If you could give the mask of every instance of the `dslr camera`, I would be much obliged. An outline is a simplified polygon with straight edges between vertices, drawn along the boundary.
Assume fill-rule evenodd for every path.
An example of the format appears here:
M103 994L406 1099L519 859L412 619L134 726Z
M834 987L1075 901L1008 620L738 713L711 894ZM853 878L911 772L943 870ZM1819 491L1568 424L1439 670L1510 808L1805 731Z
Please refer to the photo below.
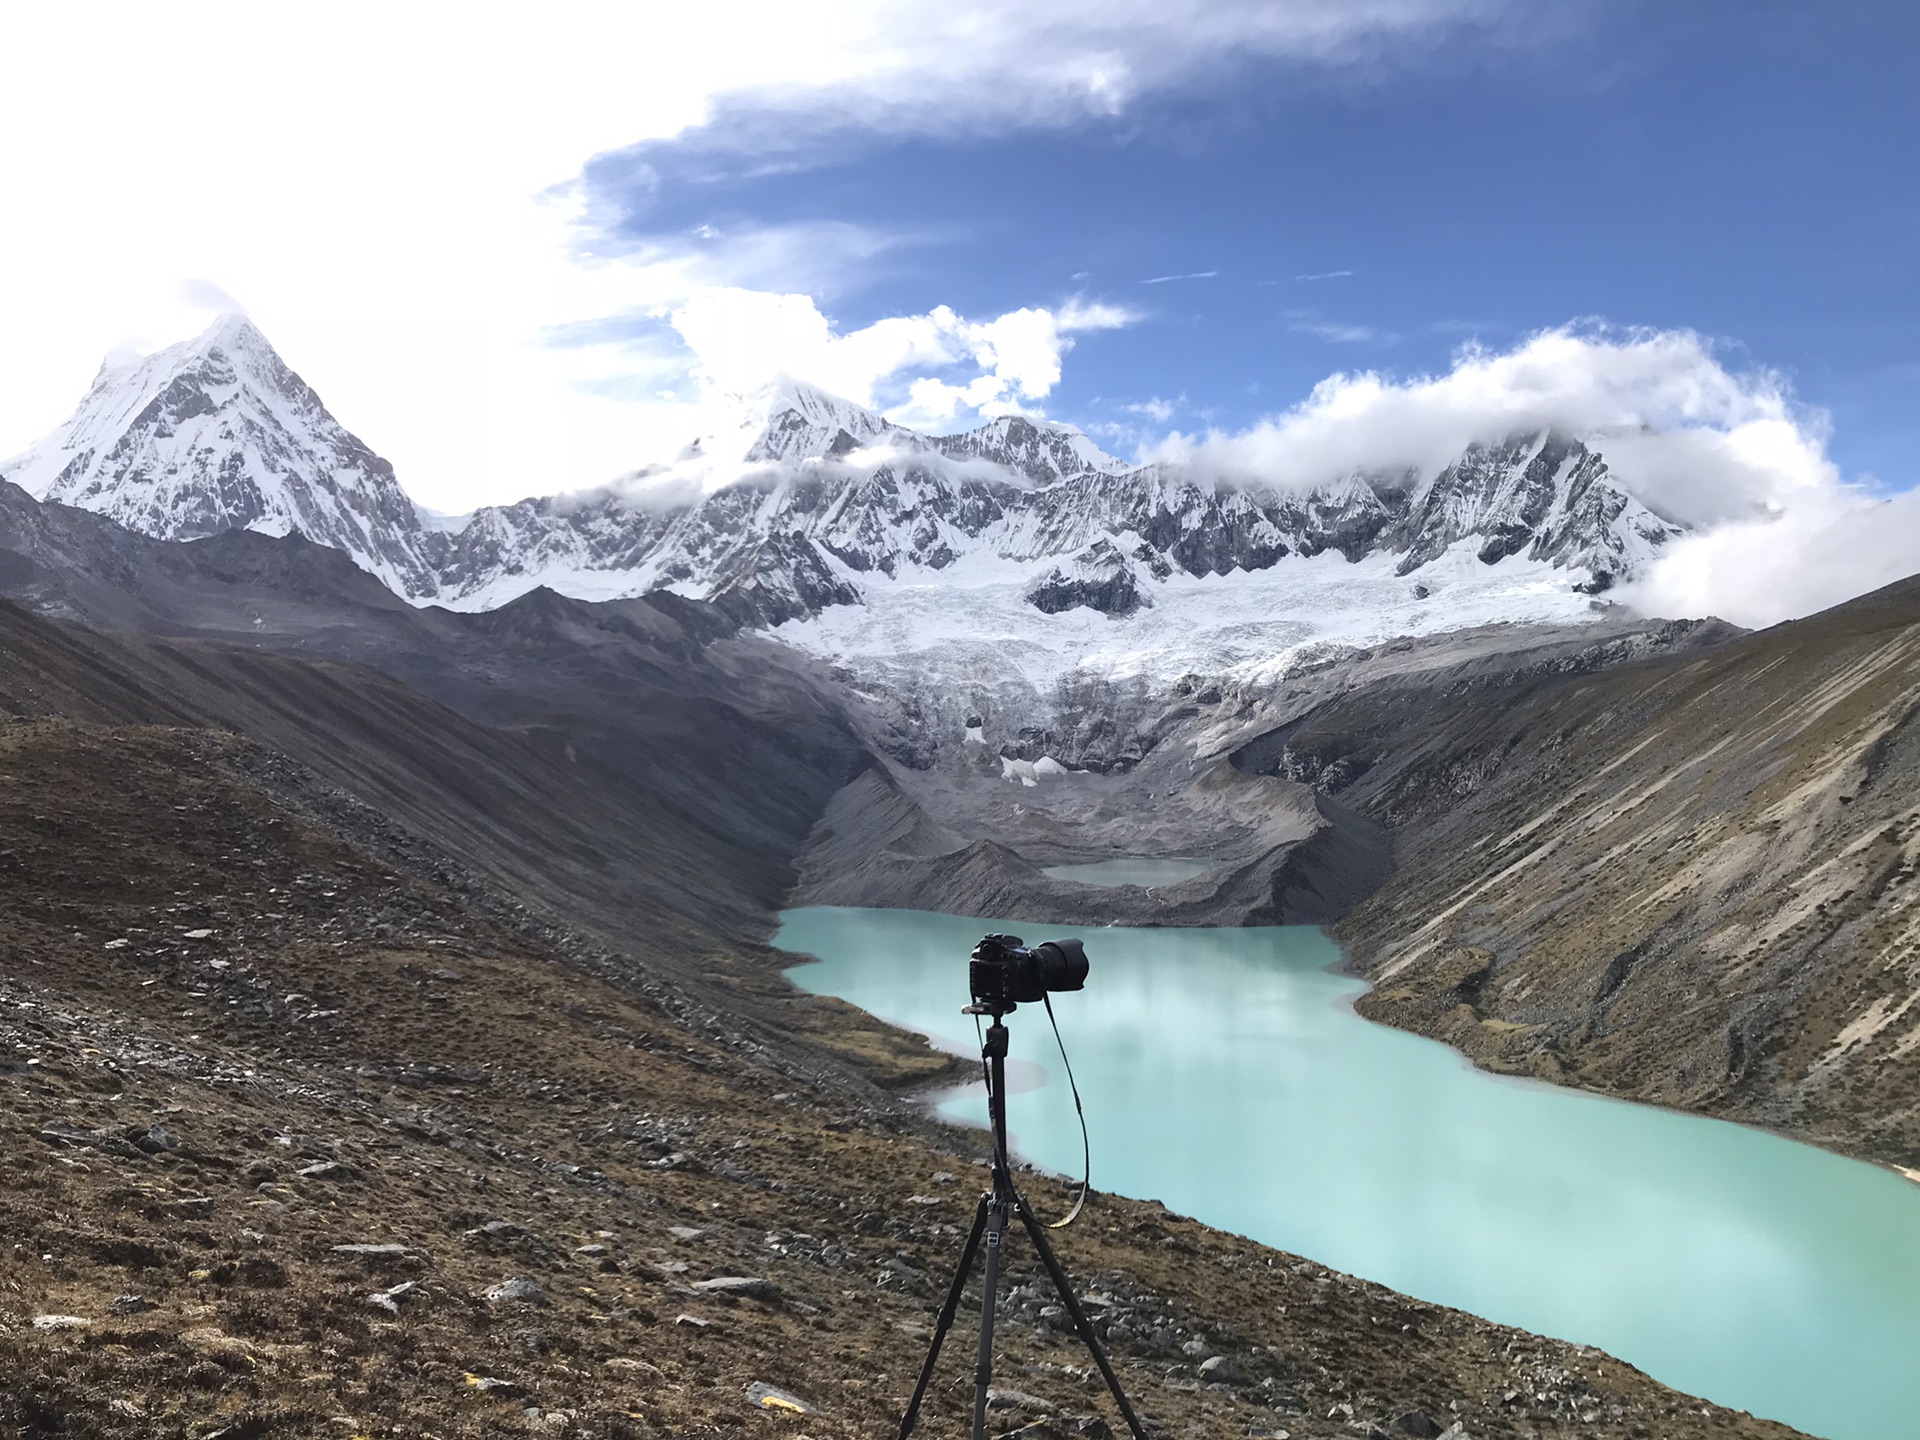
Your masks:
M1027 949L1019 936L988 934L976 946L970 956L969 980L972 999L980 1011L998 1014L1012 1010L1017 1003L1040 1003L1049 992L1082 990L1090 967L1082 941L1076 938L1048 941Z

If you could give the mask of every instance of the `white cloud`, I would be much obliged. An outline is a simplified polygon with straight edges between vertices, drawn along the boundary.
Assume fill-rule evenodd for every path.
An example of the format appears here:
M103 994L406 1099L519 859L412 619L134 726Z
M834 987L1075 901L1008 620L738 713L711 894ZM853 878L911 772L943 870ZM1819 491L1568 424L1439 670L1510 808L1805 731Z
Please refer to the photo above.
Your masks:
M1157 285L1181 281L1216 278L1219 272L1215 270L1164 275L1145 279L1139 282L1143 285Z
M1821 423L1794 408L1779 377L1769 372L1742 374L1726 369L1703 338L1688 331L1610 333L1583 326L1539 332L1507 352L1464 347L1447 373L1399 378L1375 370L1336 374L1319 383L1304 402L1237 435L1170 436L1164 453L1187 456L1223 474L1261 475L1286 483L1310 484L1333 473L1441 466L1471 443L1498 439L1521 429L1549 427L1604 437L1609 455L1631 448L1637 430L1679 433L1647 448L1634 462L1666 502L1663 512L1696 524L1728 516L1726 506L1754 493L1756 475L1801 484L1813 466L1823 465ZM1695 448L1688 465L1667 463L1675 444Z
M832 297L853 274L868 275L897 251L938 238L933 231L881 227L851 221L813 220L773 224L718 227L705 223L683 237L651 237L613 260L614 265L630 274L636 293L684 293L692 288L716 286L768 290L800 290L821 300ZM589 263L599 258L582 254Z
M1126 326L1138 317L1125 307L1073 299L1056 308L1026 307L985 320L968 319L945 305L919 315L887 317L855 330L841 331L810 295L701 285L663 311L571 328L562 336L572 349L610 348L638 396L658 395L661 382L681 375L693 382L676 391L668 411L681 431L672 448L710 418L706 412L782 376L801 379L872 409L906 396L886 412L899 423L934 428L984 415L1035 410L1060 380L1063 359L1080 333Z
M960 385L930 376L913 381L907 403L888 412L897 423L936 428L950 424L968 408L986 416L1032 410L1060 380L1063 355L1074 346L1074 334L1123 327L1138 318L1124 307L1073 300L1056 310L1026 307L981 324L956 320L950 332L960 357L980 367L980 374Z
M1546 426L1594 440L1619 482L1657 512L1697 531L1668 550L1624 597L1652 614L1713 615L1755 626L1803 614L1920 570L1920 497L1906 494L1888 502L1843 479L1825 452L1827 418L1795 404L1782 377L1772 372L1731 370L1703 337L1688 331L1611 332L1571 326L1535 335L1505 353L1467 347L1446 374L1399 379L1376 372L1340 374L1323 381L1299 406L1237 434L1168 437L1151 453L1223 480L1305 485L1352 472L1434 471L1471 445Z
M178 293L180 302L189 309L223 315L246 315L246 307L218 284L201 277L189 277L181 282Z
M610 476L684 435L685 414L648 398L674 385L645 350L612 367L606 347L541 344L556 325L684 304L704 285L826 296L834 274L889 237L820 228L690 236L681 253L582 254L577 177L589 157L697 128L727 105L769 106L821 124L928 133L1060 124L1121 109L1142 93L1206 81L1224 63L1370 64L1447 27L1498 19L1509 7L1489 0L1059 0L1045 6L854 0L816 7L733 0L672 7L559 0L531 11L341 0L318 13L221 0L166 7L129 3L9 6L0 15L0 49L12 62L0 94L0 185L9 215L0 242L0 456L24 447L68 413L106 352L127 343L148 349L196 330L234 295L344 420L390 457L421 500L447 510ZM1034 391L1058 361L1045 336L1010 320L989 339L1001 398Z
M1803 616L1920 572L1920 492L1909 491L1889 498L1869 495L1858 487L1825 485L1798 494L1778 510L1753 519L1726 523L1674 543L1642 580L1620 596L1650 614L1673 616L1716 615L1753 628Z

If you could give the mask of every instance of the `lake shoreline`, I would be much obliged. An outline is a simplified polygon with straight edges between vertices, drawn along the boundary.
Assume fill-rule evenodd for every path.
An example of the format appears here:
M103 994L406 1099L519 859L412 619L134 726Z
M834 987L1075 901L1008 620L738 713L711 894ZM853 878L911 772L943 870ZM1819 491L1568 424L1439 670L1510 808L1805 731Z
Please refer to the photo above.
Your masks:
M1569 1103L1591 1107L1599 1104L1604 1112L1618 1112L1613 1119L1600 1121L1602 1132L1624 1125L1629 1129L1651 1125L1710 1125L1715 1117L1704 1117L1677 1107L1660 1107L1556 1083L1546 1077L1505 1075L1474 1063L1474 1059L1459 1048L1438 1043L1384 1023L1362 1012L1361 1003L1368 996L1369 980L1354 969L1346 953L1322 933L1319 943L1323 946L1310 968L1324 978L1314 991L1324 997L1315 1004L1328 1004L1338 1012L1338 1018L1355 1036L1379 1035L1380 1041L1360 1041L1362 1048L1372 1047L1376 1055L1394 1053L1394 1047L1404 1044L1431 1045L1430 1054L1444 1058L1444 1069L1465 1078L1463 1082L1447 1082L1442 1088L1459 1083L1500 1088L1509 1098L1502 1104L1541 1105L1563 1108ZM958 1028L944 1016L945 1009L959 1009L950 991L959 987L960 977L944 974L950 951L963 953L975 936L975 928L1019 923L937 915L931 912L886 911L821 913L869 914L896 939L888 941L887 953L904 966L909 947L903 935L943 925L954 932L941 940L933 961L939 973L938 998L933 1003L932 1020L901 1003L882 1006L894 1025L919 1036L932 1036L931 1044L946 1049L962 1049L956 1042ZM1186 985L1167 987L1164 982L1170 972L1164 960L1164 948L1169 942L1241 945L1267 943L1275 933L1272 927L1248 927L1225 931L1158 929L1150 931L1112 930L1109 942L1092 946L1096 972L1087 994L1092 1005L1119 983L1128 964L1145 964L1151 981L1158 981L1157 995L1174 997L1193 987ZM1176 1187L1170 1188L1156 1181L1126 1186L1124 1164L1102 1159L1102 1154L1115 1155L1124 1163L1125 1141L1119 1142L1120 1152L1095 1140L1096 1181L1110 1193L1164 1196L1164 1202L1174 1209L1204 1217L1204 1223L1255 1238L1262 1243L1276 1243L1276 1236L1254 1224L1239 1224L1208 1202L1196 1206ZM1794 1141L1793 1152L1808 1158L1799 1161L1789 1156L1778 1162L1797 1169L1847 1165L1848 1160L1791 1134L1737 1120L1703 1135L1721 1137L1712 1143L1741 1150L1782 1140ZM1027 1119L1024 1125L1016 1113L1015 1146L1022 1155L1048 1171L1069 1179L1080 1163L1076 1137L1071 1157L1052 1153L1036 1119ZM912 1093L915 1104L942 1121L978 1133L976 1119L964 1113L957 1113L959 1096L965 1093L949 1084L915 1086ZM1076 1069L1081 1069L1085 1037L1076 1038L1075 1031L1085 1028L1089 1016L1076 997L1062 1017ZM1339 1255L1308 1247L1305 1251L1333 1269L1369 1275L1404 1291L1410 1288L1395 1276L1344 1262ZM1487 1314L1484 1307L1465 1303L1454 1295L1415 1285L1410 1291L1441 1303ZM807 990L823 984L823 977L806 961L797 961L792 970L812 973L788 975L790 980ZM1045 1053L1044 1027L1030 1049L1043 1063L1052 1057ZM1566 1334L1566 1328L1555 1330L1520 1318L1518 1322L1533 1330ZM1140 958L1122 964L1121 955L1130 943ZM1909 1193L1913 1177L1902 1175L1901 1195ZM1096 1092L1083 1073L1082 1089L1092 1098ZM1337 981L1338 998L1333 1000L1325 981ZM1598 1336L1600 1347L1617 1352L1619 1347ZM1861 1168L1877 1174L1891 1168L1882 1164ZM788 911L783 918L783 931L795 915L810 913ZM1107 1104L1121 1107L1125 1100L1116 1094ZM1280 1240L1285 1249L1298 1250L1303 1247ZM1074 1009L1081 1012L1075 1021L1065 1019ZM1729 1132L1737 1136L1752 1136L1751 1140L1728 1139ZM1512 1324L1515 1317L1496 1309ZM1104 987L1100 982L1104 975L1113 983ZM1325 1150L1325 1146L1308 1145L1308 1150ZM842 989L832 992L859 999ZM1585 1333L1580 1338L1592 1341L1597 1337ZM1198 984L1198 971L1188 977ZM1234 1007L1230 1005L1221 1013L1230 1015ZM1529 1100L1513 1100L1514 1096L1534 1097ZM1291 1042L1283 1042L1282 1058ZM1431 1069L1433 1060L1420 1062ZM1700 1384L1683 1388L1701 1389ZM1383 1043L1388 1051L1377 1051ZM1188 941L1175 940L1184 934ZM1289 1063L1305 1063L1296 1058Z

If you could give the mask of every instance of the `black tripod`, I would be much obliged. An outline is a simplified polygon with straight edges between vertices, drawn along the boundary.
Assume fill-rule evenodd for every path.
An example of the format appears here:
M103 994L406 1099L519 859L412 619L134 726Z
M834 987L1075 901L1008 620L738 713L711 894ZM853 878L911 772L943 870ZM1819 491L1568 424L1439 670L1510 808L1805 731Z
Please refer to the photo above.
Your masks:
M1021 1219L1080 1337L1089 1350L1135 1440L1146 1440L1146 1433L1122 1389L1104 1349L1073 1292L1071 1282L1052 1251L1040 1222L1013 1184L1007 1146L1004 1079L1008 1037L1001 1010L975 1004L966 1013L992 1015L982 1049L993 1141L992 1189L982 1196L954 1278L941 1310L917 1384L901 1422L898 1440L907 1440L913 1430L943 1342L954 1321L969 1274L984 1237L986 1255L972 1425L972 1440L985 1440L997 1288L1004 1233L1011 1214Z

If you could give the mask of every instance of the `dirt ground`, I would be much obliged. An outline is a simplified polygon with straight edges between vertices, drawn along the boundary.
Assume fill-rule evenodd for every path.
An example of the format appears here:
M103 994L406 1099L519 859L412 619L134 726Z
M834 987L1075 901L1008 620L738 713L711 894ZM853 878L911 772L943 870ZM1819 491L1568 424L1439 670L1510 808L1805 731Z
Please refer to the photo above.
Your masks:
M0 1404L0 1435L89 1437L793 1435L892 1435L982 1182L977 1135L934 1127L895 1091L947 1062L836 1007L789 995L784 1043L649 971L645 955L572 957L544 924L268 751L218 732L0 720ZM1157 1436L1786 1436L1793 1432L1675 1394L1609 1357L1422 1304L1139 1203L1104 1196L1057 1241ZM996 1433L1100 1436L1119 1425L1021 1241L1015 1241L997 1373ZM920 1434L963 1434L972 1371L970 1312L948 1347ZM711 973L771 1004L781 985L750 950L713 954ZM1043 1214L1064 1208L1062 1187L1034 1175L1022 1181Z

